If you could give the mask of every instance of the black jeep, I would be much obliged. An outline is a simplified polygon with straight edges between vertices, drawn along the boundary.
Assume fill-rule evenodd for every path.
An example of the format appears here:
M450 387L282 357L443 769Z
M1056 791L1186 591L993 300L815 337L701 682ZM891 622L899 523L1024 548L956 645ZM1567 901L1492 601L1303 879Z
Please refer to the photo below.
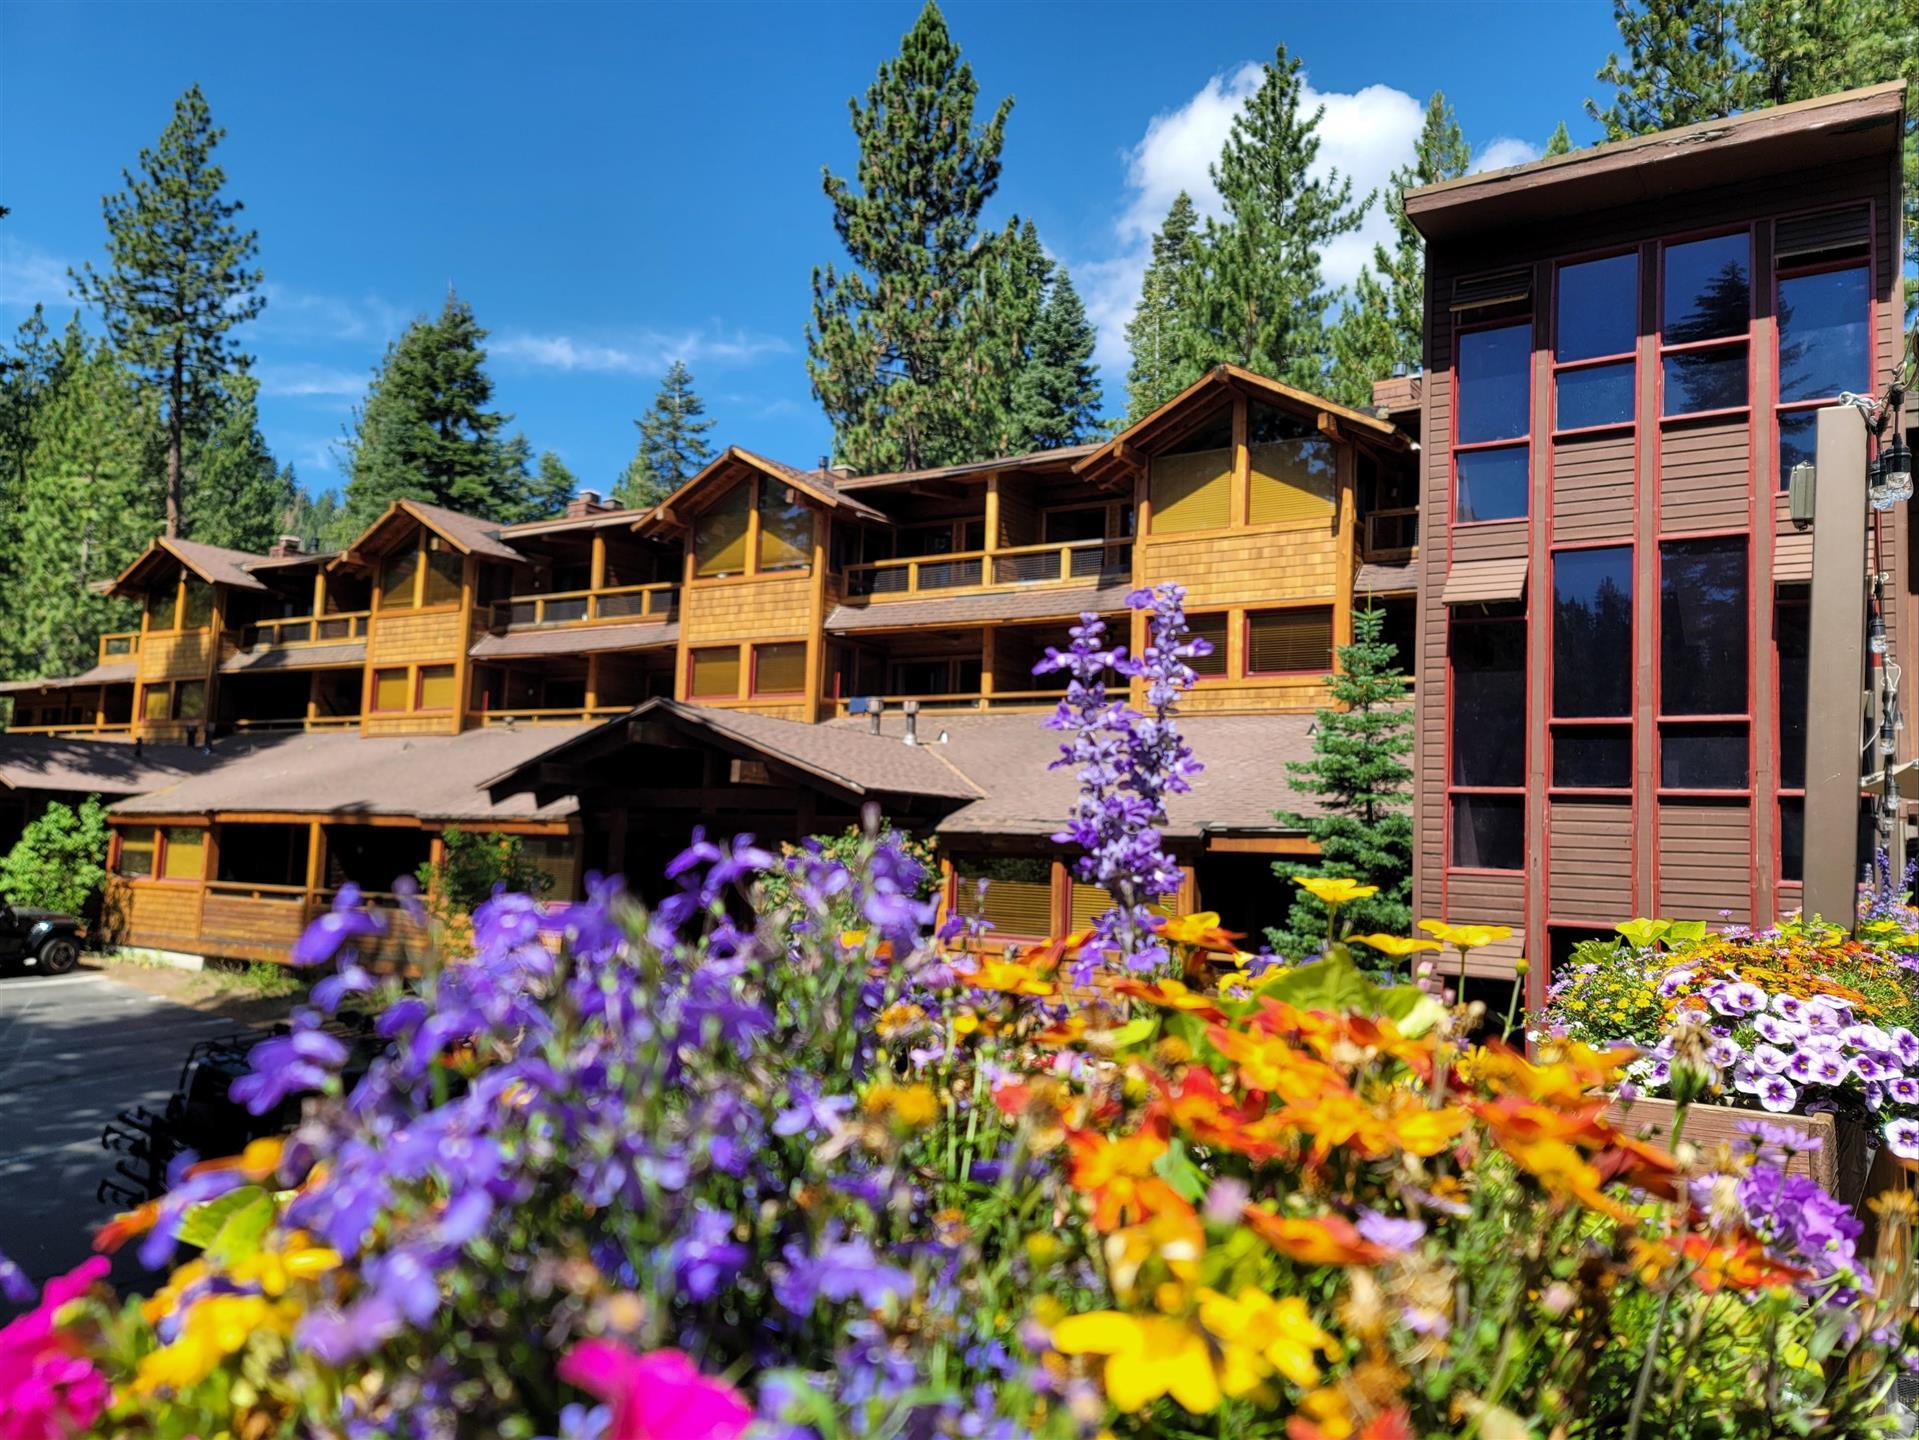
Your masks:
M0 900L0 970L27 963L43 974L60 975L71 971L79 961L85 927L83 921L74 916L35 907L14 907Z

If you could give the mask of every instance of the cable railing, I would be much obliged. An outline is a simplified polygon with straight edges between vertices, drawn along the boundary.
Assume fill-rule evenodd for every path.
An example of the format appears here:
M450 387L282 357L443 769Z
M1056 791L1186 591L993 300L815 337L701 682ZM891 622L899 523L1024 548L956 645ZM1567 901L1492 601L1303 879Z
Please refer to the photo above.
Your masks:
M1058 703L1064 693L1062 689L1018 691L927 693L849 697L841 697L835 700L835 714L843 718L853 714L870 712L871 702L878 701L883 707L883 714L896 714L905 701L917 702L922 715L941 713L984 712L1052 707ZM851 709L856 698L862 703L862 710L858 712Z
M619 705L602 705L556 708L487 710L479 717L484 727L503 728L530 725L574 724L606 719L626 713L632 707Z
M337 731L359 728L362 718L358 713L349 715L322 715L295 717L270 717L234 720L232 724L235 732L266 733L307 731Z
M668 621L676 615L678 587L670 581L647 584L622 586L513 597L492 604L492 625L495 630L534 629L612 621Z
M848 597L897 598L966 589L1015 589L1041 585L1095 582L1124 583L1131 577L1133 541L1129 538L1110 538L871 561L847 566L842 573Z

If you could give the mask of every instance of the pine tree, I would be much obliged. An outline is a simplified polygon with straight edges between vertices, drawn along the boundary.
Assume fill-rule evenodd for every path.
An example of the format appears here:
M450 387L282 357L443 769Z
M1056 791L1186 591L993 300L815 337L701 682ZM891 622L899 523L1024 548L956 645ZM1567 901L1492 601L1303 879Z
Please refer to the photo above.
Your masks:
M283 513L280 523L282 533L296 536L307 551L323 550L330 542L338 520L339 500L334 491L326 490L314 496L298 483L293 467L289 464L283 471L284 479L294 498Z
M493 384L485 369L485 335L466 302L450 293L438 318L417 318L386 353L345 445L348 478L333 537L341 544L357 535L397 498L417 499L505 523L521 519L538 506L528 468L532 454L523 436L503 440L501 432L512 416L492 409Z
M280 520L294 499L291 481L274 460L259 429L257 401L259 382L242 370L225 376L214 397L206 434L189 440L184 475L185 533L189 538L241 551L261 553L280 535Z
M1355 405L1370 404L1373 381L1393 374L1398 366L1409 374L1423 365L1425 278L1423 239L1407 217L1403 201L1404 191L1465 175L1470 162L1470 151L1452 108L1441 91L1430 97L1412 162L1393 171L1383 200L1396 235L1392 249L1376 244L1370 267L1362 271L1330 337L1333 362L1327 390L1331 397Z
M1590 97L1584 104L1587 114L1602 125L1609 141L1733 115L1740 107L1742 57L1739 52L1736 21L1739 0L1614 0L1614 15L1626 53L1612 52L1594 78L1614 88L1611 102L1603 108Z
M1200 371L1189 359L1193 347L1185 332L1189 322L1183 306L1192 289L1191 273L1199 257L1198 213L1188 193L1179 191L1152 243L1151 257L1144 273L1140 297L1125 332L1129 353L1127 423L1135 423L1198 378Z
M656 505L712 460L713 452L705 437L715 423L706 415L704 404L693 388L693 376L682 360L673 360L646 414L633 422L641 433L636 453L612 494L626 508L641 509Z
M1565 122L1561 121L1550 137L1544 153L1546 157L1553 157L1571 153L1574 148Z
M1293 791L1316 799L1320 813L1310 817L1282 812L1279 823L1305 832L1321 849L1316 863L1277 862L1273 869L1283 880L1301 876L1348 877L1380 887L1376 895L1340 908L1357 933L1407 934L1411 924L1412 822L1410 815L1412 716L1395 647L1382 639L1384 613L1370 608L1354 612L1352 642L1338 649L1339 673L1327 678L1337 707L1317 711L1313 759L1287 763ZM1300 888L1285 925L1267 932L1279 952L1298 957L1316 948L1326 939L1326 906Z
M549 450L540 453L524 508L523 520L552 518L561 515L578 490L577 478L555 452Z
M971 316L975 338L972 347L972 363L984 403L974 406L975 431L958 455L977 460L1029 450L1028 427L1017 412L1016 391L1033 361L1034 349L1055 268L1040 241L1034 223L1014 219L997 238L991 260L980 269L978 294Z
M1064 264L1054 267L1050 286L1034 329L1029 354L1015 379L1011 407L1017 439L1014 449L1021 452L1081 444L1097 430L1102 391L1093 358L1096 336Z
M980 232L980 212L997 187L1009 97L981 127L973 120L979 88L936 4L929 0L894 60L882 64L863 101L850 101L851 121L861 151L853 183L825 171L824 186L849 265L814 269L808 367L813 391L833 426L835 457L863 473L920 468L970 459L982 429L981 409L1004 395L1004 378L979 367L981 270L996 258L997 238Z
M101 274L88 265L71 274L79 294L99 308L113 347L159 395L166 431L165 533L185 533L185 462L189 440L209 433L221 380L242 361L228 333L263 309L262 272L250 267L257 254L257 232L239 230L234 220L242 204L224 197L225 173L212 156L225 131L214 126L198 84L181 95L156 150L141 150L138 173L122 171L127 189L102 201L108 233L108 269Z
M1324 282L1319 259L1333 240L1358 228L1366 203L1353 204L1350 182L1334 173L1320 179L1309 174L1321 145L1316 131L1324 111L1301 112L1304 87L1300 61L1281 45L1252 98L1234 120L1221 156L1211 172L1227 213L1224 224L1208 221L1202 256L1186 308L1193 318L1186 364L1199 371L1225 361L1313 391L1325 386L1324 315L1337 296Z

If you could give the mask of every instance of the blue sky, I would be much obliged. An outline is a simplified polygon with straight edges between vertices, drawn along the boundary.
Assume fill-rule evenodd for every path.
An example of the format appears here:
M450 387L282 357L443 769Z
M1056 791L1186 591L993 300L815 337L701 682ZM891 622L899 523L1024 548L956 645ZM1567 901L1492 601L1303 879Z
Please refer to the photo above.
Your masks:
M841 258L819 182L822 164L850 174L855 153L846 109L918 14L918 2L805 5L47 4L0 0L0 204L0 321L10 330L37 299L65 320L65 266L102 253L101 197L165 125L174 96L197 80L229 135L220 156L259 236L270 305L242 335L259 362L267 440L316 489L339 483L331 448L387 341L455 284L490 330L498 400L539 449L555 449L587 486L608 487L633 451L634 427L669 359L684 356L717 423L712 437L810 465L830 444L803 369L811 267ZM1323 157L1371 187L1408 154L1426 95L1443 87L1484 162L1531 159L1562 118L1582 144L1595 136L1580 107L1615 36L1608 3L1042 4L950 0L945 13L990 102L1016 97L992 219L1032 216L1048 249L1068 264L1101 330L1109 410L1123 405L1123 326L1150 233L1182 184L1204 199L1207 169L1234 109L1279 41L1301 56L1328 108ZM1326 257L1333 279L1348 279L1366 245Z

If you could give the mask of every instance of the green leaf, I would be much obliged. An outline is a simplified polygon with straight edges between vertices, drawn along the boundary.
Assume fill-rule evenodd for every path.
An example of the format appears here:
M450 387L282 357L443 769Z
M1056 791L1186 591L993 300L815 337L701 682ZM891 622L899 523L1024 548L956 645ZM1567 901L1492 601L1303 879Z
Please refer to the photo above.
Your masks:
M1700 943L1707 937L1707 924L1702 920L1670 921L1667 937L1668 941L1674 943Z
M1671 929L1673 921L1641 918L1619 924L1615 927L1636 949L1649 947L1667 935Z
M1416 1039L1430 1031L1444 1014L1444 1008L1436 998L1414 985L1399 985L1380 991L1378 998L1379 1013L1393 1020L1401 1034L1410 1039Z
M1148 1014L1136 1018L1111 1033L1110 1038L1115 1048L1122 1049L1143 1043L1152 1037L1159 1025L1156 1015Z
M1164 1180L1185 1200L1196 1203L1205 1195L1207 1188L1206 1176L1192 1160L1183 1142L1176 1138L1154 1164L1154 1171Z
M271 1194L259 1186L245 1186L189 1209L182 1218L179 1240L204 1250L208 1258L226 1266L254 1255L278 1213Z
M1301 1009L1341 1013L1350 1012L1377 1013L1381 1000L1381 990L1364 977L1343 947L1337 948L1325 959L1279 972L1256 987L1259 995L1279 1000Z

